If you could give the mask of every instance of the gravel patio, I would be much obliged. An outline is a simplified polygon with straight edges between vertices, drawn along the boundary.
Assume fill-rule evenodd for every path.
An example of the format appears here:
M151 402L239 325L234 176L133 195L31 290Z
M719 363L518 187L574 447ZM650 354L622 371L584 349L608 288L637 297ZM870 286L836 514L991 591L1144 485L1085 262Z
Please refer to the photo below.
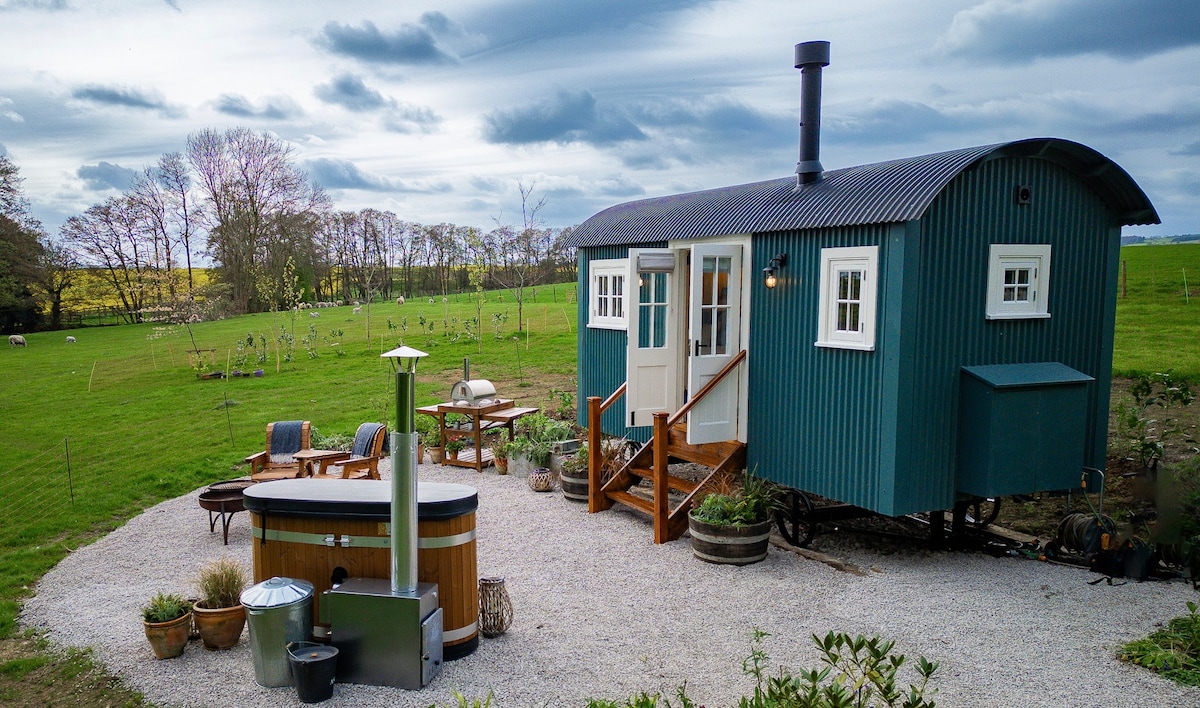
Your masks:
M868 548L848 535L817 536L815 548L867 571L857 575L773 545L765 562L741 568L715 566L693 559L687 538L656 547L648 520L620 509L589 516L583 504L531 491L521 478L422 464L420 480L469 484L480 491L477 521L479 575L503 575L516 612L511 629L501 637L483 640L475 654L445 665L431 685L419 691L338 683L328 706L419 706L452 704L454 689L471 699L493 694L496 707L582 706L588 697L622 699L640 691L673 693L685 681L691 698L709 707L732 706L753 686L740 670L755 626L771 634L764 644L773 664L799 670L819 664L809 635L837 631L884 636L910 657L922 655L941 664L934 682L938 706L1200 706L1200 688L1185 688L1113 658L1116 647L1185 612L1185 603L1200 596L1184 581L1089 585L1097 577L1085 570L1027 560L897 546ZM202 562L228 554L250 567L249 515L236 514L224 547L219 527L211 534L196 492L155 506L97 542L71 554L45 576L21 613L23 625L44 631L57 646L94 647L94 656L158 706L300 705L292 688L267 689L256 685L247 637L234 649L210 653L193 641L180 659L155 661L141 629L140 606L157 590L195 594L190 582Z

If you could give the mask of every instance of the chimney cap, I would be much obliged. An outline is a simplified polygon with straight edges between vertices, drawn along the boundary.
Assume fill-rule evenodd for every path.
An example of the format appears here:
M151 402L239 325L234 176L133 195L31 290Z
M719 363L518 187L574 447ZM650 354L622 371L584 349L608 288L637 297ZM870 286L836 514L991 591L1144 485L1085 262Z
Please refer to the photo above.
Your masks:
M800 69L808 65L816 64L820 67L828 66L830 62L830 42L821 40L800 43L795 45L795 68Z

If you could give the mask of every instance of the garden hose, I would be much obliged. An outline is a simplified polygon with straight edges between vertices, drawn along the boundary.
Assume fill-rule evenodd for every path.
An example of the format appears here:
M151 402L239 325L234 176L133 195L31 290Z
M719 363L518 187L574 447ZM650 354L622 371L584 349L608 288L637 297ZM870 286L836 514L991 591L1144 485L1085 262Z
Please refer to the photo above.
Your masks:
M1059 525L1056 540L1059 545L1068 551L1080 553L1094 553L1105 548L1109 540L1115 537L1115 522L1108 517L1089 513L1072 513L1063 518Z

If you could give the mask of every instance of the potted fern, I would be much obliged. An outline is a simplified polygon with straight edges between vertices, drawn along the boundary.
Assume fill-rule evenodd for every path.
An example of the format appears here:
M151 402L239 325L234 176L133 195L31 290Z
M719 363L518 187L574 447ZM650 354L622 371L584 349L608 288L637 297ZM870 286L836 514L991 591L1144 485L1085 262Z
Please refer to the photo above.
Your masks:
M159 592L142 608L144 631L157 659L166 659L176 657L183 653L189 637L193 614L191 604L179 594L170 594Z
M445 450L449 459L457 461L459 453L465 446L462 440L456 439L450 439L445 444Z
M245 609L240 600L241 593L248 584L248 576L242 565L237 561L224 557L201 566L196 583L202 597L194 604L195 622L205 648L209 650L226 649L233 647L238 643L246 621Z
M693 553L698 558L710 563L744 565L758 562L766 558L773 512L778 506L778 489L770 482L747 471L738 479L728 479L716 490L705 495L699 503L690 510L688 518Z

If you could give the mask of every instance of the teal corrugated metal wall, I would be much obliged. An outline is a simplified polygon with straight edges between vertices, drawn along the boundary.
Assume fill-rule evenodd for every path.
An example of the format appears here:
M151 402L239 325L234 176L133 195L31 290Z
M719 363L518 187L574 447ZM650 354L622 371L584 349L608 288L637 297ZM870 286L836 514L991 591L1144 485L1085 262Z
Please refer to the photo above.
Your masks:
M822 248L879 245L880 253L879 302L899 301L898 284L887 279L893 225L877 225L755 236L753 273L759 273L775 253L788 253L787 266L780 270L778 287L768 291L758 277L750 280L753 321L750 333L748 447L748 465L760 475L789 486L872 509L880 507L881 468L891 466L891 460L882 459L880 442L888 391L881 385L890 344L877 336L876 352L816 348L819 271Z
M578 423L585 427L587 423L587 396L606 398L626 380L626 331L587 328L590 300L589 263L594 260L627 258L629 249L623 245L578 249L578 313L579 331L577 359L578 385ZM629 437L641 441L648 440L651 434L650 427L626 428L625 398L621 397L602 417L602 429L606 434ZM665 248L667 243L658 243L639 247L650 248Z
M959 382L962 366L1053 361L1061 362L1096 379L1088 394L1089 431L1084 465L1104 467L1115 294L1115 254L1119 247L1119 229L1112 226L1106 205L1067 170L1046 160L1023 158L988 161L952 182L921 221L917 250L920 270L909 294L921 303L903 334L902 349L911 351L912 379L920 385L899 413L906 454L897 464L906 483L899 486L895 513L946 508L953 504ZM1050 244L1052 248L1049 290L1049 319L985 320L988 250L991 243ZM1033 203L1018 206L1013 196L1016 185L1032 185Z

